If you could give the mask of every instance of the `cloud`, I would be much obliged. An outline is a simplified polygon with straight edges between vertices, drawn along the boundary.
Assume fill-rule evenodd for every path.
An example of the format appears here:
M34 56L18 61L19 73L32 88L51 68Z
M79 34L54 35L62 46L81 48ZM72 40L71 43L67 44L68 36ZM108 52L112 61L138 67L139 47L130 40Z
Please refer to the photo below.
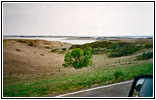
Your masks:
M4 3L3 6L3 10L4 34L21 34L32 35L30 34L39 35L117 35L115 34L124 35L146 35L150 34L151 35L153 34L154 26L154 17L153 19L154 14L153 7L154 9L153 3L105 3L96 2L94 3Z

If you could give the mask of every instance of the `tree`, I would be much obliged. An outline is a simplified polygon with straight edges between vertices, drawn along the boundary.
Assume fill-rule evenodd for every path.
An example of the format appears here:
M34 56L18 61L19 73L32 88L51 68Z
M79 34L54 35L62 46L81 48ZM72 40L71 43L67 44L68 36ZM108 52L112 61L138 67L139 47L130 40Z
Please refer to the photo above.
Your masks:
M118 42L115 42L112 47L113 50L116 50L118 46Z
M70 52L66 53L64 60L65 63L63 65L64 67L68 67L71 66L75 68L76 69L82 68L83 67L87 67L92 64L92 59L91 61L92 57L92 48L87 48L85 51L79 48L76 48L74 49Z
M142 84L139 84L135 87L136 91L140 91L141 87L142 89Z

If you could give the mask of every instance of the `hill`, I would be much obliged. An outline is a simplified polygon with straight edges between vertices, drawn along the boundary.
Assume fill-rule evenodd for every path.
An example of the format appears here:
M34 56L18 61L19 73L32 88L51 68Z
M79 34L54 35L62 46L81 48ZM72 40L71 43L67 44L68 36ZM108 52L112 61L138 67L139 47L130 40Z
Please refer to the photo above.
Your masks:
M3 42L3 96L8 97L21 97L26 96L32 97L41 96L54 96L63 93L96 86L109 84L122 81L128 80L133 78L141 74L153 74L153 58L137 60L137 56L142 57L141 55L146 52L153 52L153 39L121 39L117 40L97 41L92 43L80 45L74 45L66 43L62 43L57 41L33 40L25 39L4 39ZM93 48L97 51L93 56L93 65L83 68L79 69L75 69L71 67L65 68L61 65L64 63L64 57L65 53L69 51L73 48L77 47L85 49L87 46L91 46ZM117 56L109 57L112 52L118 53L118 51L122 50L127 47L121 46L124 45L131 47L140 47L137 51L116 57ZM117 42L119 48L114 50L113 44ZM117 74L121 72L123 74Z
M43 40L29 40L11 39L7 39L3 41L3 59L4 77L11 76L19 76L21 75L28 76L42 74L46 73L47 74L54 73L52 72L59 68L60 67L64 60L64 54L58 54L61 52L62 48L68 48L72 45L65 43L63 43L55 41L51 42ZM33 43L32 44L32 45L29 44Z

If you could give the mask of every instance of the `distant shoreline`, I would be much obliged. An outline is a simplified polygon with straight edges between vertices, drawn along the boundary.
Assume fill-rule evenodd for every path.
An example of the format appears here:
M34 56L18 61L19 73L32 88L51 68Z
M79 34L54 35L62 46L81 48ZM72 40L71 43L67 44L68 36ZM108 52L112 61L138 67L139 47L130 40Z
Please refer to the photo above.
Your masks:
M113 39L153 39L153 36L34 36L26 35L28 36L24 35L4 35L3 38L65 38L62 40L98 40Z
M96 39L92 40L94 39L75 39L61 38L49 38L43 37L45 38L39 37L4 37L3 40L8 39L14 39L27 40L27 39L32 40L40 40L53 41L58 41L64 43L75 44L79 45L87 43L89 43L97 41Z

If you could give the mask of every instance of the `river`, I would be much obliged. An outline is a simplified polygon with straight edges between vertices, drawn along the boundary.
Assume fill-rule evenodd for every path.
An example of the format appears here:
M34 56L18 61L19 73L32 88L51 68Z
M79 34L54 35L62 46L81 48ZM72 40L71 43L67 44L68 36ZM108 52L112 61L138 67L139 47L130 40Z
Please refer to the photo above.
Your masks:
M51 41L58 41L72 44L82 44L94 42L97 40L69 40L66 38L54 38L40 37L3 37L3 39L37 39Z

